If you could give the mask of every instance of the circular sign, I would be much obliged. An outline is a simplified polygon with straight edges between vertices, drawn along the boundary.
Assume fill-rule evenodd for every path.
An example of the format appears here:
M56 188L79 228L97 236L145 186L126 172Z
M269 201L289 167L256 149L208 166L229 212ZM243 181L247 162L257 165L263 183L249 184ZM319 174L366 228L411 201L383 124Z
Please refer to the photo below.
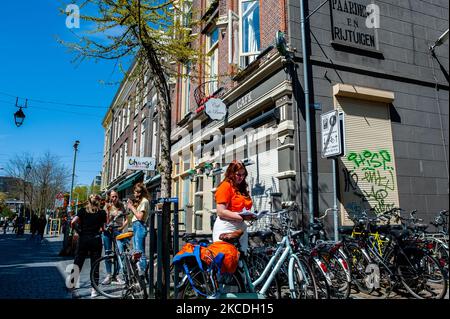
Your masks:
M216 120L222 120L225 116L227 112L227 110L226 106L222 101L222 100L215 98L210 98L205 104L205 111L206 113L211 119Z

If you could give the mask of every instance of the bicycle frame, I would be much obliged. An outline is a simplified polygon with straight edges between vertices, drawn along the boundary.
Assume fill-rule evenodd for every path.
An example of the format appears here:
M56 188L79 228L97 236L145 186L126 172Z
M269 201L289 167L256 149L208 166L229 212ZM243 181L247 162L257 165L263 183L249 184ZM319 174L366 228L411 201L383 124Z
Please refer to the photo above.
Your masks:
M382 256L385 248L385 243L386 245L389 241L388 239L384 240L381 237L378 231L374 233L368 232L370 233L366 233L362 231L360 232L353 230L351 236L352 238L356 239L359 237L364 236L368 236L368 238L372 237L374 241L370 241L373 249L377 249L379 255Z
M256 292L264 296L265 296L273 281L280 270L284 262L289 258L289 267L294 261L295 259L299 260L297 255L294 253L289 241L289 236L284 236L282 240L279 244L275 252L272 256L259 278L252 282L251 281L247 264L243 262L244 273L243 276L246 285L249 292ZM289 283L293 283L293 274L289 271L288 275ZM258 291L254 288L262 284L262 288ZM287 268L291 270L291 267ZM290 287L291 290L294 287Z

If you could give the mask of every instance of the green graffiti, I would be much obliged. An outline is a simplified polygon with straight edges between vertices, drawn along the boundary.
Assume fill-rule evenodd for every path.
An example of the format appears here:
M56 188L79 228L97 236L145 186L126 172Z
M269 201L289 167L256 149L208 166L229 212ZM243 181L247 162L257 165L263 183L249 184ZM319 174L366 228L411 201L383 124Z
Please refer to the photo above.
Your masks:
M365 150L358 152L349 152L347 159L353 166L351 170L346 168L343 170L344 176L344 192L358 198L357 203L352 201L352 205L348 205L349 210L362 207L373 208L376 213L382 213L394 207L394 203L390 203L387 199L389 197L389 193L395 190L395 183L392 162L392 158L389 151L383 149L378 151Z
M394 182L394 177L392 171L387 172L391 175L389 176L381 176L380 171L376 170L378 171L371 172L373 171L366 171L364 172L364 176L361 180L383 188L386 189L390 190L394 190L395 189Z
M346 159L354 164L354 169L360 168L360 166L362 170L368 170L373 171L377 168L381 167L385 170L393 170L393 167L387 164L391 162L391 158L390 153L386 150L381 150L377 152L372 152L368 150L364 150L360 153L350 152Z

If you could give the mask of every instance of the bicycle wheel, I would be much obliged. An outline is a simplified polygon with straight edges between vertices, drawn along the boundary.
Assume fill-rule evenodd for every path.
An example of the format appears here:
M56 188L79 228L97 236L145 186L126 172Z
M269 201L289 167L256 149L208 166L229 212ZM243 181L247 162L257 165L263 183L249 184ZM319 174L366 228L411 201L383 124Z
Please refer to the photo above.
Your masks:
M314 258L310 258L310 260L309 265L310 265L315 279L317 290L317 298L320 299L329 299L330 297L330 286L328 282L329 281L327 271L326 266L323 262L318 259Z
M261 276L267 265L270 259L268 256L258 253L249 255L247 260L247 264L251 280L254 281ZM273 280L270 286L265 295L269 299L281 299L281 281L278 273Z
M325 250L326 251L320 251L319 253L321 256L322 261L324 261L327 267L328 271L330 275L331 282L330 293L331 291L330 297L334 299L347 299L350 294L351 282L348 270L345 267L341 257L339 261L339 257L334 254L332 254Z
M296 299L317 299L318 297L317 289L315 279L311 269L308 264L307 261L300 256L297 256L297 258L292 258L289 262L288 273L291 298Z
M178 287L178 291L176 297L178 299L196 299L215 298L218 293L236 293L243 292L243 287L240 281L235 274L224 274L217 276L216 274L206 271L202 271L197 267L190 271L191 282L185 277Z
M443 269L446 276L447 280L449 279L449 252L447 247L446 247L441 243L435 243L436 247L433 250L433 256L436 258L440 265Z
M443 269L437 260L433 256L426 254L420 256L409 256L409 262L403 261L402 259L398 265L397 270L403 285L406 289L414 298L421 299L443 299L447 291L447 279Z
M126 273L128 284L127 290L124 298L135 299L147 299L148 295L145 281L144 276L140 276L137 265L137 261L130 260L131 256L127 256L126 263L127 273Z
M350 266L352 281L356 286L359 292L369 295L373 297L383 299L388 298L393 289L391 278L391 273L387 267L382 263L372 261L356 243L351 243L346 246L348 257L348 261ZM385 250L383 261L387 262L391 259L392 251L390 250Z
M366 270L368 266L371 262L368 258L362 251L360 247L355 243L348 243L345 247L348 258L349 266L351 270L352 277L352 281L356 286L359 292L369 294L372 290L367 287L366 282Z
M106 267L106 263L110 263L112 271L112 278L118 278L119 270L119 263L117 255L109 255L100 258L94 262L91 268L90 277L92 287L100 294L107 298L117 299L122 298L124 294L126 289L126 284L122 281L108 280L107 276ZM99 270L99 280L97 284L95 281L95 276L94 272L97 266Z

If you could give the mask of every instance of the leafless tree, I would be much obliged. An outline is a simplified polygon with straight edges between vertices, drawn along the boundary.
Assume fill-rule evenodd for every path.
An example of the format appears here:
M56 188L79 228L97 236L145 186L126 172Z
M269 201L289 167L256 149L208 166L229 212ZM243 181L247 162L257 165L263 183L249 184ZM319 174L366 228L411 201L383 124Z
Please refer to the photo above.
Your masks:
M67 189L70 175L70 170L60 162L59 158L48 151L41 156L37 158L28 153L18 154L9 160L6 166L6 170L9 176L14 177L17 184L15 192L9 195L22 199L26 202L30 203L31 208L42 214L48 209L52 208L56 194L62 190ZM32 168L28 171L27 166Z

